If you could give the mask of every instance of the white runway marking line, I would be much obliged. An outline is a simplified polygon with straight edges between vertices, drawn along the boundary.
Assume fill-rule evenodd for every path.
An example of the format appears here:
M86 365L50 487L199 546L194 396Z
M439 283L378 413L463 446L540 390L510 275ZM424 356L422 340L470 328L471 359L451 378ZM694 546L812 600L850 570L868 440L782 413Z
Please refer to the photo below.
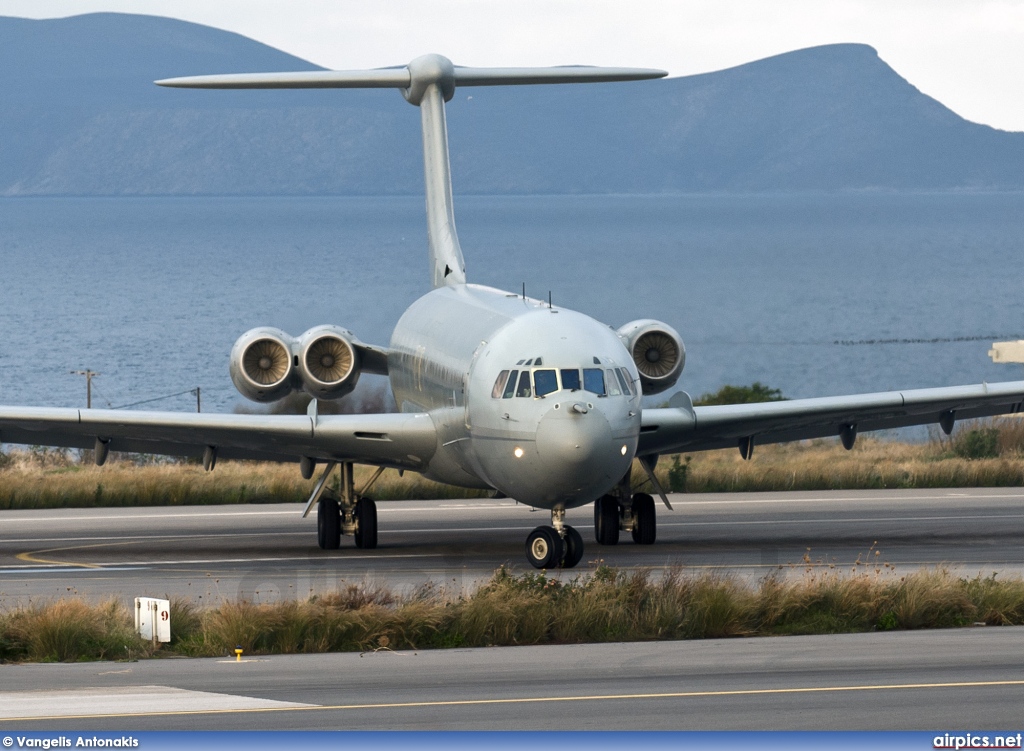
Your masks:
M864 518L764 520L734 520L695 522L671 522L659 523L659 526L670 527L709 526L777 525L800 524L844 524L874 522L911 522L934 521L973 521L989 519L995 520L1018 519L1024 518L1024 514L1006 514L1004 515L960 515L938 516L904 517L888 517L884 516Z
M267 709L305 708L313 705L159 686L138 686L132 687L89 688L81 689L0 692L0 719L15 719L36 716L60 717L65 716L81 717L110 715L244 710Z
M893 502L910 503L918 501L980 500L1001 499L1024 499L1024 493L1004 494L980 494L910 495L875 496L829 497L755 499L730 499L682 500L686 495L668 493L674 506L737 505L788 504L858 502L876 503L881 502Z
M661 521L658 526L673 527L729 525L768 525L791 524L842 524L872 522L905 522L962 520L966 521L1024 519L1024 514L957 514L944 516L845 518L770 520L730 520L681 522ZM127 544L131 542L208 539L256 537L261 538L271 535L275 537L292 536L308 537L310 532L284 532L268 530L260 533L223 533L205 534L201 532L190 534L132 536L110 536L55 538L30 538L0 539L0 544L30 544L54 542L80 542L109 541L113 544ZM380 529L381 534L403 534L502 531L530 530L527 526L504 527L490 526L486 527L452 527L433 529ZM574 528L591 529L593 525L582 523L573 523Z
M948 493L940 495L905 495L790 498L756 499L721 499L682 500L687 496L680 494L669 494L675 504L686 506L762 504L788 504L848 502L889 502L894 501L909 502L933 500L975 500L1024 498L1022 493L1002 493L984 494ZM54 515L41 517L5 518L3 523L44 522L52 521L55 515L63 521L103 521L133 519L157 520L179 518L206 518L256 516L289 516L302 513L296 510L240 511L226 511L164 514L158 512L162 507L148 507L154 509L154 513L92 516L59 516L61 509L54 509ZM435 506L413 507L378 507L378 514L449 511L463 512L467 510L505 510L519 508L528 511L528 506L513 503L478 505L454 505L449 502ZM402 504L404 501L379 501L380 504Z
M260 511L209 513L145 514L123 515L117 515L113 514L97 516L83 516L75 517L61 516L56 513L52 516L40 517L29 517L4 519L4 523L25 522L52 522L56 516L63 522L72 521L107 521L127 519L135 519L156 520L174 518L194 518L217 517L294 515L301 516L301 509L299 512L291 511ZM54 509L55 513L61 509Z
M285 532L270 530L254 533L250 532L242 533L220 533L206 534L199 531L187 534L159 535L130 535L126 536L114 535L86 537L63 537L6 539L0 538L0 543L31 543L111 541L120 543L125 542L144 542L162 540L176 540L185 539L192 540L197 538L208 539L250 537L264 537L271 535L275 537L290 536L299 536L310 537L310 531L292 532Z
M54 509L54 516L16 518L4 519L4 523L25 522L51 522L57 516L62 522L73 521L106 521L132 519L156 520L182 518L210 518L260 516L294 516L301 519L301 504L293 510L276 511L204 512L163 514L159 513L141 514L112 514L96 516L62 516L56 513L63 509ZM500 510L514 509L518 506L527 512L530 507L517 504L471 506L457 505L443 505L426 507L400 508L378 508L378 514L416 512ZM400 501L381 501L378 503L403 503ZM156 510L164 507L148 507Z

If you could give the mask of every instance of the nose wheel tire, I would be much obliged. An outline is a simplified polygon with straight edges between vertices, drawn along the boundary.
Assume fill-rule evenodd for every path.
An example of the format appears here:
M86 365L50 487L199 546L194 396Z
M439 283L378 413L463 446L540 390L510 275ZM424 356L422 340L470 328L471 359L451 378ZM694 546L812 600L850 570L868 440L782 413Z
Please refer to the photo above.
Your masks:
M643 545L649 545L655 543L656 533L656 512L653 497L645 493L637 493L632 498L632 507L635 521L632 531L632 536L635 543Z
M557 568L565 556L565 548L562 539L554 528L550 526L542 526L533 530L526 539L526 554L529 561L535 568L542 569Z
M355 508L355 514L357 525L354 536L356 547L363 549L372 549L377 547L377 512L375 502L368 498L362 498L357 501Z
M582 537L573 527L567 526L564 527L565 535L564 540L565 548L565 554L561 566L564 568L573 568L582 560L584 549L584 545Z
M620 526L618 501L614 496L606 495L596 499L594 506L595 536L597 542L602 545L614 545L618 543Z
M341 533L341 521L338 503L334 500L324 499L319 501L317 511L317 524L318 544L321 549L330 550L335 550L340 547Z

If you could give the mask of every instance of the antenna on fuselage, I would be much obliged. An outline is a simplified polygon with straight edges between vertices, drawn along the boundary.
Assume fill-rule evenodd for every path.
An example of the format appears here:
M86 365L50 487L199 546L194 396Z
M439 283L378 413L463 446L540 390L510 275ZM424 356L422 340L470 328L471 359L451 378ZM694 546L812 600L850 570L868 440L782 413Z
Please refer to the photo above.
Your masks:
M324 71L214 75L165 79L154 82L162 86L185 88L228 89L325 88L398 88L409 103L420 107L423 139L427 225L433 288L465 284L465 265L455 226L444 103L452 99L456 86L549 84L643 80L664 77L665 70L576 66L537 68L485 68L455 67L450 60L440 55L431 54L418 57L405 67L357 71Z

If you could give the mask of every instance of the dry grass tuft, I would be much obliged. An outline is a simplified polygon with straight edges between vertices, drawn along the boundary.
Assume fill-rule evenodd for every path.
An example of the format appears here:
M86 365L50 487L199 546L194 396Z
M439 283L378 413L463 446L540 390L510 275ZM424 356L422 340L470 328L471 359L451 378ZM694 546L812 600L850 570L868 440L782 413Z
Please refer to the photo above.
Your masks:
M899 578L890 569L873 565L846 571L809 567L802 577L769 576L755 584L721 574L688 575L675 568L656 578L646 571L617 571L603 566L568 581L549 578L543 573L512 574L503 568L473 594L452 598L431 585L403 598L382 587L354 587L304 600L267 604L237 601L203 611L184 601L171 601L173 642L157 651L204 657L231 654L238 645L248 653L265 654L359 651L676 639L721 638L760 635L842 633L877 630L959 627L980 620L993 625L1024 624L1024 579L959 578L942 569L924 570ZM92 606L77 598L21 608L0 615L0 657L6 660L69 661L84 659L129 659L151 655L151 647L134 636L130 611L115 601Z
M302 479L295 465L252 462L220 462L214 472L207 472L199 465L187 462L110 460L103 468L77 458L73 451L35 449L5 454L0 466L0 509L72 508L199 505L245 503L297 503L306 501L314 482ZM485 493L434 483L412 473L400 478L397 472L388 469L373 487L370 496L381 499L419 499L480 497ZM373 468L359 467L356 473L357 488L369 479Z
M90 605L79 599L64 599L41 605L36 605L19 609L0 618L0 658L41 662L72 661L83 659L129 659L149 654L150 647L134 633L134 616L128 608L114 600L97 605Z
M936 431L927 443L913 444L860 436L852 452L844 450L836 439L822 439L784 444L757 446L753 461L744 461L735 449L701 452L678 457L665 457L658 468L660 482L678 492L728 492L905 488L1010 487L1024 485L1024 420L1009 417L957 425L951 439ZM633 476L644 477L638 469Z
M1004 487L1024 485L1024 420L1009 417L959 424L950 439L936 429L927 443L912 444L861 436L852 452L843 450L836 438L757 447L753 461L743 461L735 449L665 457L657 469L663 486L675 492L727 492L891 488ZM221 462L214 473L206 473L198 464L145 457L114 457L102 468L81 460L77 452L37 447L0 455L0 509L221 504L237 503L304 502L314 482L302 480L296 466L251 462ZM421 475L386 470L368 494L379 500L470 498L486 496L484 491L452 487L424 479ZM357 488L369 479L371 467L356 467ZM633 474L639 486L647 481L638 467Z

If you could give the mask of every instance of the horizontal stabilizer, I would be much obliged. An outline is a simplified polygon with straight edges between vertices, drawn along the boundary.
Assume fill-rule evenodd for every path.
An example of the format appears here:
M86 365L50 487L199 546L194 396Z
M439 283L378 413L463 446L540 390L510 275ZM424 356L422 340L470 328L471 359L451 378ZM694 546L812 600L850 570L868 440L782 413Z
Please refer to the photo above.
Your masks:
M320 71L208 75L171 78L155 81L159 86L183 88L228 89L334 88L408 88L411 78L408 68L401 68L355 71Z
M157 85L182 88L232 89L343 88L409 88L413 82L409 66L359 71L312 71L306 72L209 75L173 78L156 81ZM652 69L577 66L539 68L489 68L453 67L454 86L554 84L643 80L664 77L667 72Z
M534 68L489 68L455 67L449 59L434 53L416 58L405 66L359 71L321 71L209 75L173 78L156 81L158 85L177 88L236 89L385 88L397 88L408 102L420 108L423 134L428 240L433 288L466 284L465 265L455 227L444 103L451 100L457 86L556 84L631 81L664 77L667 72L651 69L578 66Z

